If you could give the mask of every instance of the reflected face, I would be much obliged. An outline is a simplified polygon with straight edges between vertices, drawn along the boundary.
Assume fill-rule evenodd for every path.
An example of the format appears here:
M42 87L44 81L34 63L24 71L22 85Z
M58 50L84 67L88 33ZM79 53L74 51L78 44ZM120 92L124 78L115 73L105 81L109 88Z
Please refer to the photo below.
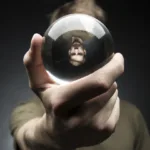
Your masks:
M84 63L85 61L86 50L83 48L83 44L82 44L83 42L81 38L77 37L72 37L72 45L69 51L70 63L75 66L78 66Z

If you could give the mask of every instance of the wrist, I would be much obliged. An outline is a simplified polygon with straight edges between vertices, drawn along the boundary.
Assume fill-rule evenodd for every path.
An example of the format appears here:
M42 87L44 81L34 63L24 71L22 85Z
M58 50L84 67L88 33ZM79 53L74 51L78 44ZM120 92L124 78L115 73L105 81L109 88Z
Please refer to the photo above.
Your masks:
M42 117L38 118L36 118L30 121L26 127L24 131L24 141L26 146L31 150L45 150L50 149L54 150L58 149L57 145L54 143L50 135L47 131L45 127L46 127L45 124L46 123L45 118L45 113Z
M47 125L47 121L46 114L44 114L41 118L37 118L33 120L31 120L29 125L26 129L24 133L24 140L27 147L31 150L72 150L70 149L62 148L57 141L53 134L52 129L50 125Z

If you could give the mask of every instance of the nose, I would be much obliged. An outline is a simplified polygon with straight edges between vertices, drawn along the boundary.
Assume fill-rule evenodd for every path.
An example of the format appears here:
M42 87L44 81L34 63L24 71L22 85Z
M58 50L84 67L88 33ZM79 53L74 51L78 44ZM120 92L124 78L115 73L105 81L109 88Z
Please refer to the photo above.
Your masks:
M75 49L75 53L77 56L78 52L78 49Z

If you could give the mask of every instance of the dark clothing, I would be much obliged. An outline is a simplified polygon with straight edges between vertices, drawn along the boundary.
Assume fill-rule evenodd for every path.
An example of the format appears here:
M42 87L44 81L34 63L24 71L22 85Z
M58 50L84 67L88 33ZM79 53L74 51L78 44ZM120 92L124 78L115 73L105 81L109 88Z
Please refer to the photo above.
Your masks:
M106 141L97 145L89 147L78 148L77 150L150 150L150 137L148 131L147 126L141 113L136 106L125 101L121 100L120 105L120 118L115 131ZM42 116L44 112L44 108L40 100L36 98L34 99L33 99L23 103L16 107L12 113L11 120L10 124L11 134L14 135L15 131L19 129L22 125L31 119L35 118L36 117Z

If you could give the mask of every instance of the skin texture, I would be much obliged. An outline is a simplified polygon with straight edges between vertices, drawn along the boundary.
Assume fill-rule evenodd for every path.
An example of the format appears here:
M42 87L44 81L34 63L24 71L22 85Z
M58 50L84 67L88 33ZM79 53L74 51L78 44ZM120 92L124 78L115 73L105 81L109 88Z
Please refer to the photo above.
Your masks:
M30 48L25 55L23 61L28 75L29 83L30 88L35 92L42 102L46 111L42 117L33 119L28 122L20 128L16 134L16 139L20 148L24 150L29 149L29 150L40 149L40 150L48 148L55 149L73 149L78 147L94 145L106 139L114 132L116 124L119 118L120 110L117 86L115 80L123 73L124 69L124 61L123 57L120 53L114 54L113 58L106 65L100 69L89 75L83 78L70 83L65 84L61 85L56 84L51 80L46 71L43 64L41 57L41 50L43 41L43 37L38 34L35 34L32 39Z

